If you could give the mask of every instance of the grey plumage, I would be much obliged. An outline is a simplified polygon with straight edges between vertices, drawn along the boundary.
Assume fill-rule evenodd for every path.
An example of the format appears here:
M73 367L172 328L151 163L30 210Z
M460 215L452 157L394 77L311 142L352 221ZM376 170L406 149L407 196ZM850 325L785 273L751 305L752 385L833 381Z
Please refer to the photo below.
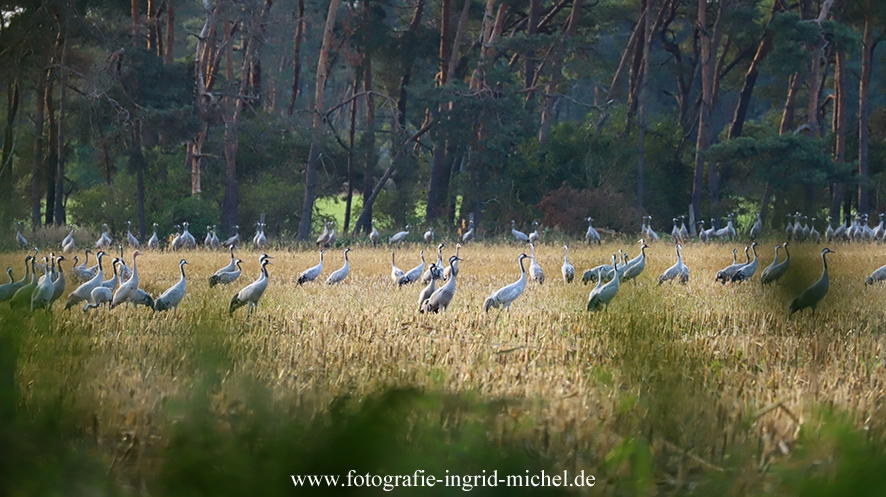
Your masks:
M395 252L392 250L391 255L392 262L391 263L391 278L395 284L401 279L405 274L403 270L396 266L395 261Z
M235 234L227 239L222 245L227 248L228 247L235 248L239 244L240 240L239 230L239 226L235 224L234 228Z
M156 231L158 223L153 223L153 234L149 239L147 243L147 248L154 250L159 250L159 238Z
M66 260L64 256L60 256L55 260L58 268L57 275L53 283L53 294L50 300L49 304L50 308L54 302L62 296L66 288L66 278L61 262Z
M585 218L588 222L588 228L586 234L586 240L589 245L595 243L599 245L601 242L601 238L599 234L592 225L593 219L592 217Z
M521 273L519 279L515 282L505 286L496 291L487 298L484 303L484 309L487 313L490 308L503 308L509 310L511 303L522 294L526 286L526 272L523 261L529 256L521 253L518 257L518 262Z
M234 255L234 245L229 246L230 260L229 264L215 272L209 279L209 284L210 288L218 284L227 284L221 281L220 275L223 273L229 273L237 271L236 259ZM232 279L226 278L227 283L233 282L236 278Z
M436 277L439 279L445 279L445 276L442 271L443 263L444 265L442 252L445 245L444 243L440 243L437 248L438 257L435 266L435 271L437 271ZM431 279L431 271L430 266L421 276L421 283L428 283ZM457 263L455 269L457 272Z
M369 239L373 247L377 244L380 238L380 235L375 225L375 221L372 224L372 230L369 235Z
M750 262L741 267L732 277L731 282L738 282L750 280L756 272L759 264L757 252L756 250L757 242L753 242L751 247L754 257L753 261Z
M531 279L539 283L539 284L543 284L545 280L544 272L540 265L536 262L535 255L535 245L530 243L531 253L531 259L529 268L529 272Z
M514 219L511 222L511 234L516 238L518 242L529 243L529 237L524 233L516 229Z
M187 282L184 269L184 265L188 264L185 259L181 259L179 264L181 276L179 281L162 293L156 300L153 307L154 311L163 311L173 309L177 312L177 307L185 295Z
M324 251L322 248L319 252L319 257L320 259L317 265L312 267L305 270L298 276L297 282L298 286L308 282L314 281L321 274L323 265L323 257Z
M564 261L563 265L561 267L561 271L563 278L566 283L570 283L573 281L575 274L575 269L573 265L569 262L568 245L564 245L565 252Z
M270 257L263 256L261 260L261 273L258 279L245 287L233 296L230 302L229 309L229 315L232 315L239 308L245 305L249 305L249 312L253 311L268 285L269 278L266 265L270 264Z
M343 253L345 261L343 266L339 269L330 274L326 281L326 284L337 284L341 282L348 276L349 272L349 263L348 254L351 249L348 247L346 247Z
M398 281L398 284L401 285L413 283L421 279L422 275L425 265L424 254L424 250L420 250L420 264L406 272L404 274Z
M29 245L25 237L21 234L21 230L24 224L20 221L15 224L17 224L16 237L16 241L21 248L27 249Z
M389 244L395 244L393 243L401 244L405 239L408 235L410 231L410 225L407 224L404 231L400 231L389 238Z
M870 285L876 282L881 282L886 280L886 265L884 265L872 272L870 276L866 278L865 283L866 285Z
M31 257L30 261L31 269L30 280L16 290L9 300L9 304L11 308L29 308L32 294L38 283L35 270L34 269L36 257Z
M675 248L677 256L677 262L669 268L659 277L658 283L660 286L663 282L673 280L675 279L681 283L688 283L690 275L689 267L685 265L682 256L682 245L676 243Z
M127 229L127 242L129 245L129 247L135 249L140 248L140 243L136 237L131 233L131 221L126 221Z
M458 274L459 267L458 262L460 260L460 249L462 245L458 242L456 245L456 251L455 255L457 258L454 264L446 267L442 274L442 280L448 280L451 274ZM440 264L442 264L442 258L437 265L436 271L440 272Z
M468 230L464 232L461 238L461 243L467 243L475 238L475 230L473 221L469 221Z
M96 241L95 246L96 248L103 249L107 250L111 245L112 241L108 233L108 228L107 224L102 224L102 233L98 240Z
M617 294L620 288L620 276L618 271L615 271L615 276L610 282L604 285L595 287L589 295L589 299L586 308L590 312L595 312L603 308L608 310L608 306ZM612 259L614 265L618 257L613 253Z
M35 287L30 297L30 309L33 313L34 310L48 308L50 302L54 291L53 283L51 273L48 271ZM44 262L47 263L48 259L44 256Z
M421 305L433 294L436 289L436 271L432 271L431 281L420 291L418 301L418 308L421 313ZM436 270L436 263L431 263L431 269Z
M242 270L241 263L243 262L240 258L233 262L235 263L235 269L232 271L222 272L217 274L212 277L213 281L212 285L227 285L232 283L238 279L242 275Z
M13 267L9 266L6 271L10 281L6 284L0 285L0 302L7 300L7 295L10 295L11 288L14 288L15 282L13 275Z
M634 259L626 263L626 266L621 277L623 281L635 280L645 269L646 265L645 249L649 247L642 238L640 241L641 247L641 253Z
M96 255L98 261L96 274L89 280L79 286L68 295L65 308L66 310L84 300L91 301L91 293L93 289L104 286L102 284L104 280L102 266L102 259L106 252L100 250Z
M451 278L442 286L433 292L430 297L421 304L420 309L420 313L431 312L436 313L441 310L445 310L453 299L456 287L456 276L454 273ZM449 260L450 267L458 258L456 256L451 256Z
M196 249L196 240L193 235L189 231L189 222L182 222L183 231L181 235L182 244L183 248L188 250L192 250Z
M730 265L717 272L715 277L715 281L719 281L724 285L727 281L731 281L733 276L750 260L748 253L748 246L745 250L748 260L744 263L738 263L736 257L737 249L733 249L733 263Z
M434 242L434 229L433 227L429 227L427 231L423 234L423 237L426 242L426 243L431 244Z
M533 244L537 243L539 239L538 226L539 222L535 221L533 223L534 230L528 235L529 237L529 242Z
M756 214L756 219L749 232L749 234L752 240L756 240L762 233L762 224L761 213L758 211Z
M785 275L790 265L790 255L788 249L789 242L786 241L782 246L785 252L786 256L785 260L777 264L775 264L765 270L761 276L762 284L767 284L772 282L776 282Z
M821 256L823 267L821 278L808 288L799 296L792 301L789 308L789 316L808 307L812 309L813 317L817 306L827 293L829 288L829 280L826 254L835 252L825 247L821 252Z
M128 280L120 285L115 293L110 305L112 309L117 306L126 302L135 294L139 287L140 280L137 267L137 257L142 254L137 250L134 250L132 258L133 260L132 275Z

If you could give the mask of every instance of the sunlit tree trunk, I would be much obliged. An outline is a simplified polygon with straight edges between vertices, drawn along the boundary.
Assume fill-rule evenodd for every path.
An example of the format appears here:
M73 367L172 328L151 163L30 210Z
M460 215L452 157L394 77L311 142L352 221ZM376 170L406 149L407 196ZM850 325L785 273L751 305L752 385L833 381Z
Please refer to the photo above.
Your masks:
M38 76L35 94L35 107L33 119L34 125L34 139L32 151L31 186L31 223L35 228L41 225L41 207L42 181L44 138L45 104L45 95L47 87L47 70L38 70Z
M847 139L847 83L846 52L841 49L836 51L835 60L834 93L835 94L832 129L835 137L834 158L835 163L841 164L845 162L845 158ZM840 214L841 205L844 196L845 188L842 183L833 183L832 188L832 194L830 206L830 215L834 221L840 222L842 218Z
M870 207L869 202L869 192L870 188L868 184L869 174L869 121L870 111L868 102L871 80L873 60L873 54L880 37L875 40L873 36L874 22L873 0L867 0L866 5L864 29L862 39L862 71L859 86L858 137L858 175L860 180L858 190L858 211L866 213Z
M338 8L339 0L330 0L317 68L311 143L306 171L305 191L298 232L298 239L303 241L309 238L311 231L313 210L316 191L317 164L319 160L323 128L324 94L329 69L328 64L329 53L333 40L333 32Z

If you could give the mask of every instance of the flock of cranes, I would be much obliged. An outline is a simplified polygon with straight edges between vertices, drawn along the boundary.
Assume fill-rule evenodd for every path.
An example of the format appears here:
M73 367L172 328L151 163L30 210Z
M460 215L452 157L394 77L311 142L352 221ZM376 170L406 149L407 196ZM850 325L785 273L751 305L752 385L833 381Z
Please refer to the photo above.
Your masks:
M143 305L158 311L176 310L187 292L186 259L179 260L180 279L155 299L141 288L137 262L142 246L131 231L131 223L127 222L124 240L132 249L131 267L125 262L123 245L118 245L119 257L110 255L113 245L106 223L94 245L96 264L89 265L90 248L86 250L83 264L76 255L69 272L81 284L69 293L65 305L66 309L85 302L84 312L106 305L112 309L122 304ZM472 220L455 248L455 254L447 258L443 255L444 243L437 244L437 261L427 264L424 249L419 252L420 263L406 271L397 268L395 251L391 251L391 279L398 287L420 282L424 285L419 293L418 310L423 313L445 310L454 299L462 244L474 239L474 228ZM38 256L39 250L25 258L25 277L15 281L12 267L6 268L10 282L0 286L0 303L7 301L12 308L49 309L64 294L67 281L62 265L67 259L62 255ZM647 267L646 248L661 237L651 228L652 216L643 216L639 254L631 260L624 251L612 255L610 263L596 266L583 272L582 283L595 283L589 294L586 309L591 312L607 309L618 294L622 283L637 279ZM536 259L536 247L540 237L537 221L528 235L518 229L512 219L510 232L517 242L528 245L529 251L518 255L519 276L516 281L493 292L483 303L485 312L495 308L508 310L530 283L540 285L545 282L545 272ZM215 226L208 226L203 245L209 249L228 247L230 262L209 277L209 287L232 285L241 277L243 260L236 257L235 250L240 241L239 229L223 243L218 239ZM731 263L716 273L714 280L723 284L749 281L757 274L760 264L757 252L758 241L745 247L745 261L738 261L738 249L733 250ZM690 240L684 217L674 218L672 232L676 262L658 277L658 285L669 281L689 283L690 271L683 258L683 245ZM828 224L825 237L830 240L877 240L886 237L883 214L876 229L868 227L867 216L856 215L854 220L834 229ZM232 296L229 307L230 315L243 305L254 310L269 284L268 266L274 258L264 253L259 259L260 273L257 279ZM835 252L825 247L821 252L823 271L820 279L790 303L790 314L808 308L814 313L817 305L825 296L829 287L826 255ZM336 245L335 221L324 221L324 232L316 240L319 251L319 263L302 271L297 278L298 286L317 281L323 272L325 250ZM776 283L788 272L791 260L787 242L775 246L775 259L760 272L760 285ZM813 219L796 212L788 216L787 238L796 242L821 240ZM197 242L189 230L189 222L174 225L175 232L168 240L172 251L197 249ZM699 241L734 240L737 235L731 213L724 227L699 230ZM343 249L343 265L328 275L325 282L330 285L342 283L350 273L349 246ZM569 260L569 247L565 244L561 275L566 285L574 282L576 270ZM264 223L258 221L252 243L256 250L263 251L267 245ZM77 251L72 227L61 243L63 254ZM586 243L599 245L601 238L589 216ZM400 246L411 232L407 224L405 229L390 236L387 244ZM866 280L866 284L886 281L886 265L874 271ZM755 240L763 230L759 215L748 233ZM154 232L144 248L157 249L159 243L155 222ZM432 247L436 236L432 227L421 236ZM29 247L19 224L15 239L23 247ZM379 243L380 235L374 224L369 239L373 246ZM111 277L105 280L105 258L111 258ZM785 257L779 260L781 250Z

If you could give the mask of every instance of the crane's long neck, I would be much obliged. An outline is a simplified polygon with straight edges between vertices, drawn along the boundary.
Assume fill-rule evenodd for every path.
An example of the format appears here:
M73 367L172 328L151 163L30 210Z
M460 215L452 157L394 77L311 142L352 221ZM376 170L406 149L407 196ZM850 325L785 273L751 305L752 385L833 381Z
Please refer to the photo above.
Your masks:
M823 269L822 278L827 280L828 276L828 267L826 257L827 252L823 252L821 257L822 257L823 265Z
M564 264L568 264L569 260L568 259L568 247L565 248Z
M521 257L518 262L519 262L520 267L521 271L521 278L525 278L526 270L525 272L524 261L525 257Z
M184 268L185 263L181 263L180 265L181 279L183 280L186 278Z

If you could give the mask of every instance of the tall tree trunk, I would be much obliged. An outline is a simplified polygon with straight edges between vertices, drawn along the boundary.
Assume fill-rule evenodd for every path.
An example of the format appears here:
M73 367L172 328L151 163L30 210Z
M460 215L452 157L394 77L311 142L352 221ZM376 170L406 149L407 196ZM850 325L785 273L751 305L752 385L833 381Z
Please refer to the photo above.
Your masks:
M140 10L139 0L131 0L131 30L133 41L133 45L138 47L140 36L140 26L139 22Z
M45 98L47 130L47 146L48 150L43 165L42 174L45 179L46 188L45 205L45 213L44 222L45 226L50 226L54 225L55 215L55 195L56 179L55 174L57 169L58 151L58 141L57 134L58 130L54 97L55 80L52 72L50 71L48 78L45 94ZM60 59L60 52L52 58L56 65Z
M796 73L790 76L788 93L786 98L779 130L779 134L782 135L792 131L794 127L796 110L796 102L797 96L802 86L802 78L800 73Z
M702 197L704 164L703 154L711 145L710 130L712 113L715 72L716 36L711 34L707 22L706 8L708 4L706 0L698 0L698 13L699 41L701 49L701 76L702 92L697 135L695 165L692 196L692 210L696 220L702 220L700 210ZM716 186L716 171L709 169L709 196ZM715 26L714 31L718 31Z
M445 141L442 133L438 133L433 138L434 146L432 156L431 168L426 209L426 220L430 223L440 215L446 194L448 194L448 182L449 174L445 167ZM438 82L441 87L447 85L449 80L449 60L452 55L451 26L451 0L442 0L441 5L440 52L440 77ZM432 119L438 119L446 110L446 105L441 103L437 108L429 111L432 115Z
M542 112L538 136L539 146L544 146L551 128L553 119L554 106L556 99L556 93L562 73L562 65L564 53L556 49L551 52L552 61L550 78L546 90ZM583 0L574 0L571 14L560 42L561 43L573 35L577 26L583 5Z
M329 52L333 41L333 32L339 4L339 0L330 0L328 12L318 61L315 90L315 97L312 128L312 136L306 173L304 201L302 207L298 232L298 239L304 241L310 236L312 224L312 216L316 191L317 164L319 160L323 127L324 93L329 70L328 65Z
M15 139L15 122L17 118L20 101L20 91L21 79L20 75L15 75L12 82L7 88L7 103L6 124L4 130L4 135L2 151L0 154L0 186L0 194L7 194L11 193L12 160L14 151L13 146Z
M363 210L358 220L354 225L354 232L355 236L361 229L365 233L371 232L372 216L372 207L374 200L372 196L375 185L373 178L376 163L375 134L375 121L376 115L374 101L372 78L372 54L367 50L362 54L363 68L363 90L365 94L365 111L366 129L360 139L360 148L364 165L364 185L362 194L363 204ZM363 4L363 22L367 27L370 22L370 0L365 0Z
M192 195L198 195L201 191L201 174L202 148L210 126L216 119L220 111L217 99L212 93L217 68L216 45L217 32L216 23L216 8L211 7L210 0L203 0L203 7L205 18L204 24L198 38L194 59L196 91L196 102L199 116L203 124L201 131L191 138L187 146L186 165L191 172L192 180Z
M141 120L136 117L133 121L130 151L130 158L131 164L136 174L136 197L138 230L140 239L144 240L146 232L145 203L145 197L144 174L147 164L143 153L141 133Z
M875 41L873 35L874 23L873 0L867 0L864 30L862 41L862 71L859 84L858 139L858 174L859 178L858 197L858 212L866 213L869 209L869 192L870 188L868 183L869 165L869 156L868 152L869 142L869 118L870 112L868 102L873 64L873 54L879 38Z
M730 128L728 137L731 139L741 136L744 122L746 118L751 98L759 73L762 62L768 54L772 47L775 33L769 26L777 13L784 10L784 6L782 0L775 0L773 4L768 23L753 59L746 74Z
M654 0L645 0L645 14L644 30L643 57L641 69L641 80L638 95L638 151L637 174L637 197L636 201L638 209L643 210L644 184L645 138L647 128L647 111L646 104L648 88L649 61L653 34L652 29L652 16Z
M534 91L532 91L536 76L536 49L530 48L523 53L524 65L524 88L528 90L526 95L527 109L529 112L533 112L535 106ZM527 23L527 35L532 38L538 34L538 26L540 18L541 4L541 0L530 0Z
M835 57L834 93L835 95L832 128L835 138L834 161L839 164L844 164L847 141L847 109L848 111L846 52L838 48ZM830 206L830 215L833 221L841 222L840 210L846 187L841 183L834 183L832 187L832 196Z
M347 183L346 209L343 229L343 233L349 232L354 185L354 180L355 140L355 129L358 99L354 96L351 102L348 144ZM356 95L360 87L360 75L358 70L355 75L352 95Z
M64 202L64 182L66 155L65 150L65 129L67 105L67 71L66 67L67 57L66 21L57 17L61 41L61 52L60 63L58 71L60 92L59 97L59 108L57 126L57 158L55 178L56 183L55 188L54 208L55 214L55 226L63 226L67 223Z
M166 18L167 22L166 29L166 38L165 45L164 62L167 64L171 64L174 60L175 25L175 4L176 0L166 0Z
M301 42L303 37L304 25L303 19L304 15L304 0L298 0L298 9L294 42L293 75L293 81L292 85L289 105L286 113L291 116L293 114L295 102L299 92L299 80L301 65L300 52ZM364 1L364 18L368 17L368 8L369 0Z
M38 73L37 85L35 93L34 134L34 140L32 152L31 205L31 226L35 228L41 225L41 200L43 172L44 127L45 97L47 86L47 70L40 69Z

